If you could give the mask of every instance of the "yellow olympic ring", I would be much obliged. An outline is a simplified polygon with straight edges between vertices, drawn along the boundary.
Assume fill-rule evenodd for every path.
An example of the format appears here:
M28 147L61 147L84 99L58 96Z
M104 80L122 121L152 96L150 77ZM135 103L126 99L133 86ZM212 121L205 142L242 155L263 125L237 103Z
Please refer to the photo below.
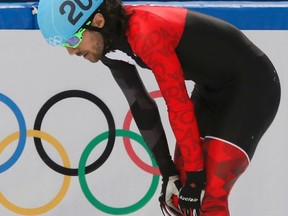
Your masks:
M60 203L66 194L68 190L70 184L71 176L64 176L64 178L62 186L59 192L55 197L55 198L48 203L40 207L32 208L26 208L20 207L14 204L5 198L1 191L0 193L0 203L1 203L8 209L16 213L24 215L37 215L45 213L54 208ZM35 130L27 130L27 136L30 137L35 137L40 138L45 140L54 146L58 151L59 152L65 167L70 167L70 161L68 156L65 150L60 143L60 142L50 135L44 132ZM0 142L0 153L11 143L19 138L19 132L16 132L10 135Z

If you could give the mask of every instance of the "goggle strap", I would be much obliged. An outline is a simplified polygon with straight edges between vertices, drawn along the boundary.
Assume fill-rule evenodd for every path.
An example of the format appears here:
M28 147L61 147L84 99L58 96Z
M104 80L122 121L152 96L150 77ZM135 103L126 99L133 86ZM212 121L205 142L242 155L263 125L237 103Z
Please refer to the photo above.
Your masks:
M94 26L88 25L84 25L83 28L87 29L92 31L101 32L102 28L99 28Z

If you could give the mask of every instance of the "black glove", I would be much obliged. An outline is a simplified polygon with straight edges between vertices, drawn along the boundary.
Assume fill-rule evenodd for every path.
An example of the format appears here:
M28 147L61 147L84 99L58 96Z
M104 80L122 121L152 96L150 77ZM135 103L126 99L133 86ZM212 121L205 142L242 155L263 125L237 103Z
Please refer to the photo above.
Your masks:
M204 194L205 180L205 175L204 171L198 171L196 172L186 172L187 178L185 184L181 189L179 195L179 206L184 216L200 216L200 211L202 199Z
M182 216L180 209L173 205L172 198L173 195L178 197L179 195L179 191L181 187L181 183L179 179L178 175L174 175L167 178L163 178L162 181L162 188L161 193L159 198L160 206L161 209L164 216L167 215L171 216L172 215L178 216Z

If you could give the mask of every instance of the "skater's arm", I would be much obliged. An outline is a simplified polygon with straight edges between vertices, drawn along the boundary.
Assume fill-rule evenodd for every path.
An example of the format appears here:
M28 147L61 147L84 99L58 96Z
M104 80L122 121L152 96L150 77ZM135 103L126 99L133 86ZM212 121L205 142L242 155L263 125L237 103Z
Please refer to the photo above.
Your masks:
M145 141L152 153L158 165L163 176L169 176L174 175L178 173L173 162L169 151L168 144L161 120L157 105L153 98L149 94L146 89L139 75L136 67L123 61L117 60L112 60L107 58L103 58L102 62L109 67L114 78L124 94L127 100L133 116L139 130Z

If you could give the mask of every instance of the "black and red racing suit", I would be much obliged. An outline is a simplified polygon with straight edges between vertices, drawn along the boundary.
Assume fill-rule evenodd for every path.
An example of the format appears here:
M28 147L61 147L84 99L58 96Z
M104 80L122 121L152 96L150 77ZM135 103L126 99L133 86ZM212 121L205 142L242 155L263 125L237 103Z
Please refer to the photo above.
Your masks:
M260 139L273 120L278 108L280 97L280 88L278 76L273 66L265 54L259 49L239 30L232 25L216 18L182 8L157 6L125 6L126 11L133 13L129 20L129 26L125 37L113 46L114 52L120 51L126 54L128 58L118 59L117 55L109 53L100 60L109 67L116 81L124 93L129 103L134 118L141 133L156 159L162 174L169 175L171 171L168 167L173 166L169 152L165 135L156 104L149 96L143 84L133 63L151 70L154 74L168 109L169 120L181 153L182 169L186 171L196 171L205 168L207 173L207 197L209 193L209 183L211 186L211 192L210 203L216 204L211 197L217 196L213 191L215 174L224 182L233 181L244 171L253 155L257 145ZM195 86L191 96L187 94L185 80L190 80L194 82ZM225 200L233 184L230 184L226 189ZM218 173L221 168L227 171L227 175ZM201 144L200 136L205 140L207 144ZM227 213L226 200L223 207ZM233 173L233 177L229 176L229 172ZM219 187L224 188L224 183ZM238 171L237 167L242 167Z

